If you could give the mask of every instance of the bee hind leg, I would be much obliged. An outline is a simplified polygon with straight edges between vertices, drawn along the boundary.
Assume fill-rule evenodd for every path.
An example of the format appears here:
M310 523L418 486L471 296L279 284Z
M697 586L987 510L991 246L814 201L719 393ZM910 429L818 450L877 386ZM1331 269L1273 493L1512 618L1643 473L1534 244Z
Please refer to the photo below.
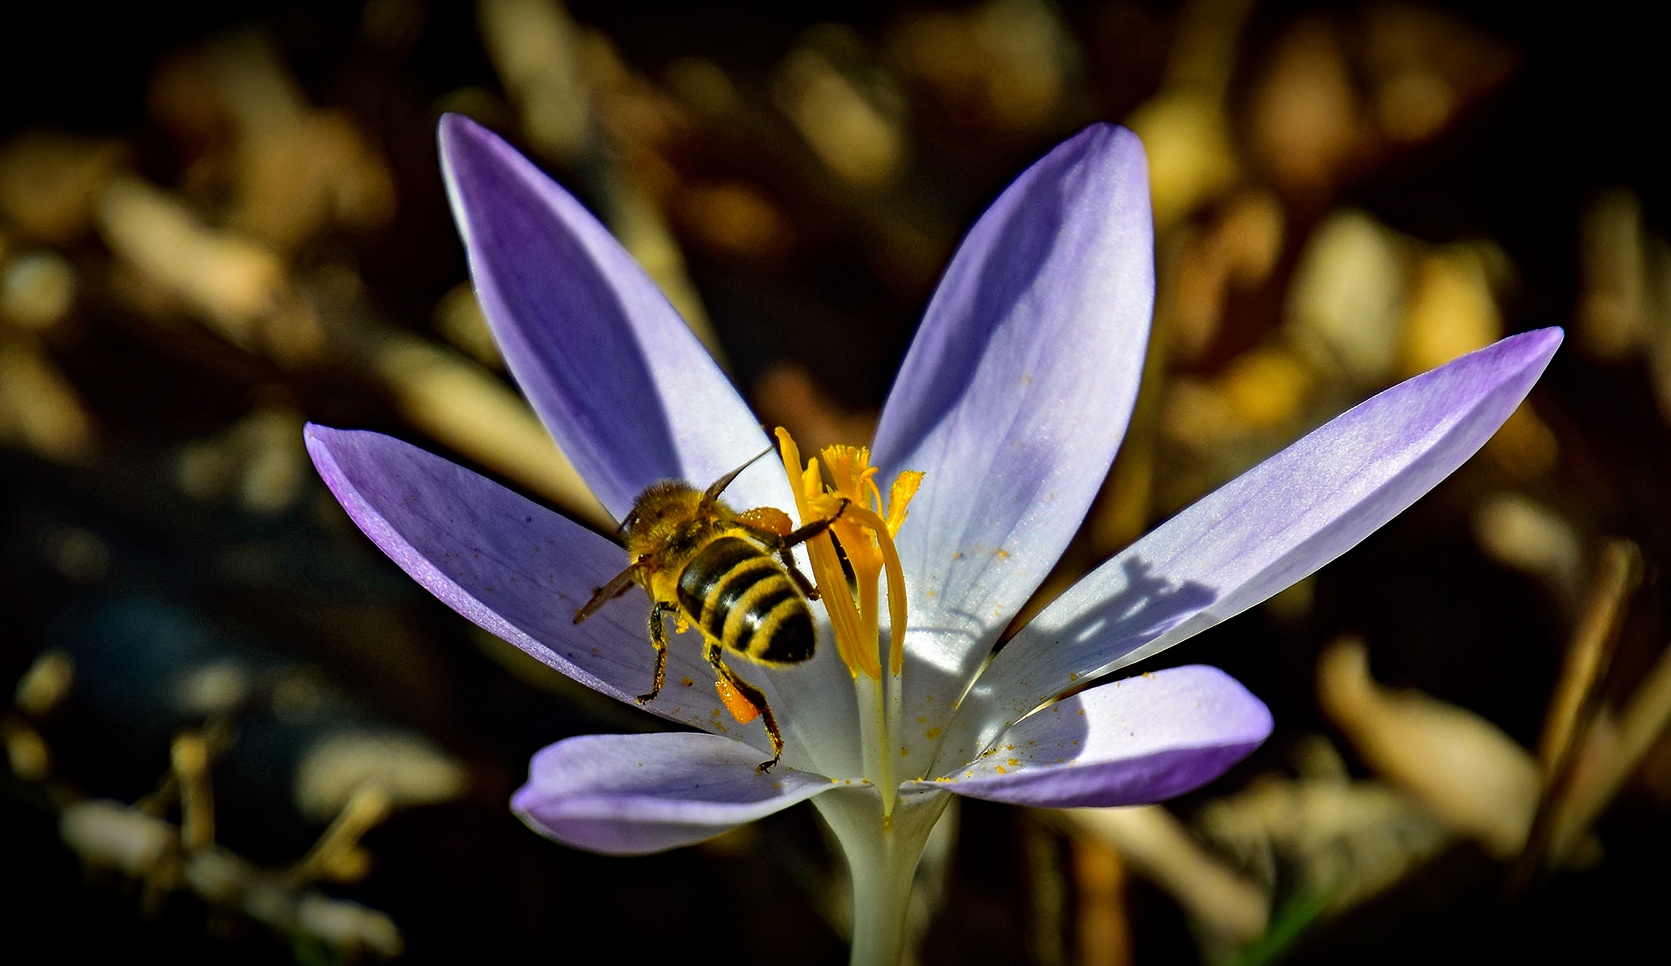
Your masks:
M779 551L780 559L789 575L802 595L811 601L817 601L821 599L819 592L811 580L800 570L788 548Z
M667 654L667 646L663 621L663 610L676 610L675 606L666 602L658 601L653 603L649 614L648 625L651 642L655 649L656 655L652 690L635 698L638 704L643 705L655 699L664 685Z
M783 738L777 721L762 692L740 678L724 663L720 647L716 642L709 641L704 654L723 681L733 688L760 711L767 734L772 746L772 758L758 765L756 770L764 774L779 762L783 748Z

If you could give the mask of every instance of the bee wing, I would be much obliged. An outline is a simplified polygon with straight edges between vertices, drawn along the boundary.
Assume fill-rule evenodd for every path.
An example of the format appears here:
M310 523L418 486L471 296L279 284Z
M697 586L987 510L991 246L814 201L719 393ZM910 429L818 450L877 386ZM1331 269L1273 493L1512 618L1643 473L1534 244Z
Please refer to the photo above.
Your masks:
M573 623L578 624L582 623L606 603L627 592L637 581L639 566L635 563L618 574L602 587L598 588L587 602L575 612Z

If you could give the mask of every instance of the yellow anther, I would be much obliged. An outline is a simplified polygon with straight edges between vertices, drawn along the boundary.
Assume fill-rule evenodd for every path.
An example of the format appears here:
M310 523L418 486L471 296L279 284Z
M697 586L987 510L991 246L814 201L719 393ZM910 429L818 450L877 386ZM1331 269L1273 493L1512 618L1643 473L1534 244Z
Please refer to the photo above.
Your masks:
M889 534L896 537L907 516L907 506L919 488L924 475L921 471L909 471L902 471L892 484L885 517Z
M817 459L808 460L802 471L799 451L788 432L780 428L775 432L803 522L833 516L844 498L848 502L826 534L807 542L815 579L830 616L838 651L851 672L880 679L882 670L879 649L879 577L887 573L891 642L888 666L895 677L902 671L906 615L904 574L893 541L906 516L906 507L920 484L922 473L908 471L900 474L890 488L886 506L874 481L878 469L869 464L869 452L865 447L829 446L820 453L830 481L827 486ZM852 576L851 588L835 548L838 542Z
M805 545L812 566L813 578L830 619L838 653L852 674L856 676L862 671L874 678L880 678L880 663L873 647L867 656L857 645L863 639L859 613L851 596L831 536L826 533L811 538ZM807 461L804 470L796 471L801 465L798 448L786 430L779 428L776 432L782 458L802 522L821 518L815 507L825 496L822 477L816 459Z

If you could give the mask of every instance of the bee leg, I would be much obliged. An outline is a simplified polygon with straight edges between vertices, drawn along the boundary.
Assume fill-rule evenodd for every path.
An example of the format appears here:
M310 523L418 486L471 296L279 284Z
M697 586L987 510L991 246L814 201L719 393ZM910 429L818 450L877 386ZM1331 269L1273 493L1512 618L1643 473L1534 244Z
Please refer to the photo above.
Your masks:
M801 592L808 600L817 601L820 597L815 585L800 571L790 552L791 548L823 533L845 512L850 500L844 497L835 513L826 518L807 525L781 536L771 532L753 527L745 527L764 540L769 547L774 547L786 570Z
M778 763L782 754L783 740L780 728L762 692L742 680L724 664L719 642L709 640L705 649L705 656L721 678L751 703L760 710L765 728L772 745L772 758L757 765L757 771L764 773Z
M652 644L656 652L656 658L652 690L635 698L642 705L654 700L664 685L667 653L667 647L662 616L664 610L676 610L675 605L662 601L653 602L649 615L648 624Z
M842 516L851 501L843 496L836 511L828 517L805 525L780 538L781 542L780 549L785 550L789 549L823 533Z
M799 569L792 555L787 548L779 550L779 557L789 575L796 585L798 590L810 601L816 601L821 599L815 585Z

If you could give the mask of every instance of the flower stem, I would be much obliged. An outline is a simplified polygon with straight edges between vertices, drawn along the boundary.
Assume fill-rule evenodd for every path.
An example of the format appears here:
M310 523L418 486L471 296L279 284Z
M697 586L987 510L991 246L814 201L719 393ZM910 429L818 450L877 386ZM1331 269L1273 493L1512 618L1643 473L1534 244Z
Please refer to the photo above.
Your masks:
M850 962L853 966L898 966L905 958L909 937L909 915L914 873L934 825L951 799L950 793L929 792L900 797L892 815L883 816L875 789L835 790L812 800L840 843L847 864L852 885L853 911Z

